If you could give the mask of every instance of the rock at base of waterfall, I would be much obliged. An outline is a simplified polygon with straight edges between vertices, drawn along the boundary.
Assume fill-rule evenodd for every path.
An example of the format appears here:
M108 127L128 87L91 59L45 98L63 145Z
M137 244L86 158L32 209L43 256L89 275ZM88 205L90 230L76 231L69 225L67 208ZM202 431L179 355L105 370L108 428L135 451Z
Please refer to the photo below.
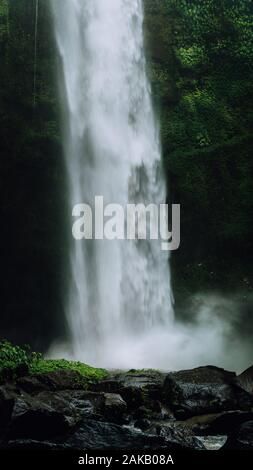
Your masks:
M239 426L228 439L226 443L223 448L225 450L253 450L253 420L244 423Z
M14 379L10 382L3 383L0 388L0 448L15 449L105 449L161 449L182 450L210 448L215 449L220 448L226 440L225 448L251 448L253 414L252 407L252 395L242 389L235 374L215 367L208 366L186 371L166 373L152 370L140 371L117 372L95 383L80 383L78 375L60 369L56 374L45 374Z
M246 370L241 374L238 377L238 381L241 387L243 388L250 393L253 394L253 366L252 366Z
M19 387L25 391L31 393L40 391L65 390L76 390L80 389L80 385L83 381L83 377L79 372L72 370L63 369L61 370L56 370L51 372L29 376L19 378L18 383Z
M163 388L164 381L167 374L154 370L138 371L133 370L126 372L118 372L120 373L110 375L107 379L95 384L93 388L96 391L103 391L111 393L117 393L121 395L127 404L128 408L132 410L138 409L144 405L157 411L161 410L160 404L162 400Z
M164 384L164 399L170 406L178 419L186 419L192 416L197 415L233 410L250 410L253 405L253 396L240 387L235 373L226 371L220 368L209 366L189 370L181 371L167 374Z

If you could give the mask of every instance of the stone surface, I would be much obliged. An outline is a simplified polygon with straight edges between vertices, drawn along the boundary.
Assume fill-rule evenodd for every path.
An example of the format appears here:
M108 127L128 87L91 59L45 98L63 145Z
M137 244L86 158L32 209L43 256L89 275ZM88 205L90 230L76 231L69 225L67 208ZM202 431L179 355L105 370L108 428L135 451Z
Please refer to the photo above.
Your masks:
M71 371L59 371L53 373L21 378L0 387L0 444L2 448L17 449L75 449L79 450L92 449L141 449L201 450L205 448L220 448L227 438L224 448L251 448L253 414L252 407L253 396L241 387L240 381L235 374L215 367L208 366L185 371L165 373L154 371L138 371L118 372L91 386L91 390L80 389L79 374Z
M245 389L248 392L252 394L253 394L253 366L252 366L246 370L241 374L238 377L238 381L241 387Z
M158 371L146 370L148 371L131 371L124 373L117 373L113 374L93 387L93 390L120 394L126 403L129 409L136 409L143 405L156 406L161 401L163 384L166 376L166 374Z
M191 450L204 450L205 448L203 444L193 433L190 429L182 425L176 424L170 422L160 423L155 425L156 432L159 436L164 438L169 448L173 448L178 450L182 450L186 449Z
M190 427L195 434L200 435L207 435L211 436L220 435L230 435L233 431L233 430L246 421L253 420L253 412L250 412L237 410L235 411L227 411L222 413L207 415L203 415L191 418L184 423Z
M208 366L184 371L169 373L166 378L164 385L164 399L172 409L176 417L182 419L186 419L192 416L230 410L250 410L253 403L252 397L238 385L235 374L213 366Z
M118 423L123 422L124 422L124 416L127 411L127 404L119 394L109 393L105 393L104 396L104 411L103 413L105 418L110 421Z
M253 450L253 420L244 423L238 427L228 439L226 443L223 448L225 451L225 449L229 450L233 449L244 450Z
M18 386L23 390L29 393L38 392L40 391L77 390L81 388L80 385L82 382L82 376L77 371L69 370L61 369L63 370L58 370L44 374L37 374L37 375L21 377L17 382Z

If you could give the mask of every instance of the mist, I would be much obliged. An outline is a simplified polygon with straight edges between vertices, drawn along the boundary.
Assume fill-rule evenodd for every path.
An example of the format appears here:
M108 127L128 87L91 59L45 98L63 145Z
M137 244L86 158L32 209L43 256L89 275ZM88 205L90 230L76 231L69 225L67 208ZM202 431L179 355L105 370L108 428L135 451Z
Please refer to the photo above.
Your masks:
M240 302L232 297L224 297L219 294L202 294L193 297L189 311L188 321L177 321L168 329L160 327L130 337L126 334L117 335L111 334L107 341L101 340L99 347L94 350L87 351L84 343L84 352L80 351L75 355L68 344L56 344L51 347L48 356L55 358L64 357L90 363L95 366L111 369L131 369L154 368L162 370L174 370L187 369L210 364L240 373L252 364L252 331L245 329L242 323L246 318L247 313L243 314Z

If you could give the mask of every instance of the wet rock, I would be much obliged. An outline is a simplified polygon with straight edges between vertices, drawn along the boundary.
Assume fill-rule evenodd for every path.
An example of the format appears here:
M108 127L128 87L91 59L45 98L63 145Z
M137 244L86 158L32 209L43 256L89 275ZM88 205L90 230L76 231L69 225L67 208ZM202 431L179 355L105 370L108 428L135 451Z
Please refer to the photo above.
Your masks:
M65 434L79 423L85 417L91 417L95 419L102 419L102 413L105 399L103 395L90 392L73 390L69 391L51 392L45 391L32 396L25 393L13 399L12 413L9 420L7 436L7 440L18 439L39 439L44 440Z
M18 393L14 386L12 384L8 384L0 387L0 437L1 439L4 435L9 422L10 421L13 408L15 399L17 397Z
M7 449L14 449L55 450L67 449L82 451L92 449L98 450L99 449L147 449L166 448L165 440L156 435L147 435L131 428L127 428L116 424L96 421L87 419L73 432L63 439L41 441L38 439L20 439L12 440L4 446Z
M145 406L141 406L135 410L134 411L132 415L133 417L133 419L139 420L152 417L151 416L151 411L147 408Z
M253 421L253 412L250 412L237 410L235 411L230 411L217 414L206 415L195 417L185 421L185 424L190 427L195 434L200 435L207 435L211 436L220 435L230 435L233 431L236 428L243 423L252 419Z
M253 450L253 421L249 421L245 423L244 423L238 427L238 429L234 431L227 441L223 448L225 450Z
M219 436L200 436L198 437L204 445L206 450L217 451L221 449L223 447L227 440L227 436L217 435Z
M80 389L83 381L82 376L77 371L69 370L62 369L44 374L40 374L31 376L22 377L17 380L17 384L20 388L28 393L32 393L41 391L45 391L76 390Z
M246 370L241 374L238 377L238 382L243 389L252 394L253 394L253 366L252 366Z
M46 440L58 437L67 433L86 418L91 418L98 421L104 421L124 423L123 416L127 409L127 405L119 395L106 393L107 394L80 390L67 390L63 391L44 391L31 396L25 392L21 395L12 397L11 407L8 418L8 429L6 439L9 440L32 440Z
M22 450L37 451L58 450L65 450L65 446L60 444L53 443L48 441L40 441L33 439L19 439L15 440L11 440L0 445L0 450L16 450L14 451Z
M150 428L151 426L151 422L147 419L142 418L141 420L141 418L137 420L134 424L135 427L144 431Z
M166 378L164 385L164 399L172 409L175 415L179 419L186 419L192 416L197 415L206 414L238 409L243 410L250 410L253 403L252 397L238 385L235 374L213 366L208 366L184 371L169 373Z
M161 447L165 447L165 441L157 435L153 435L145 434L135 430L134 428L129 428L110 423L93 421L94 420L88 420L83 423L74 434L67 439L65 443L67 447L80 450L89 449L101 449L105 448L116 449L148 449Z
M63 434L69 430L76 422L73 416L65 415L59 403L57 404L57 408L51 404L44 401L40 398L35 398L28 396L23 396L15 399L10 422L8 427L7 436L7 440L18 439L48 439ZM54 399L55 403L58 399L55 395Z
M120 373L109 376L107 379L93 386L93 390L97 391L101 391L109 393L116 393L122 396L123 400L127 403L128 409L133 410L145 405L154 406L161 400L163 384L166 376L166 374L156 371L148 371L130 371L126 373Z
M194 434L190 429L180 424L181 425L174 424L169 422L162 424L160 423L155 425L156 432L159 436L164 438L169 448L172 448L180 450L188 449L195 450L201 450L205 449L203 444Z
M119 394L109 393L105 393L104 396L104 416L108 421L117 423L124 422L124 414L126 413L127 409L127 404Z
M165 448L183 450L196 449L200 450L209 446L223 446L224 436L229 436L226 446L250 448L250 424L253 420L253 396L243 389L235 374L215 367L208 366L186 371L175 372L167 374L154 371L134 371L114 373L105 380L90 386L89 390L80 389L82 385L81 376L73 371L57 371L52 373L20 378L14 383L0 386L0 440L2 447L22 449L75 449L79 450L92 449L148 449Z

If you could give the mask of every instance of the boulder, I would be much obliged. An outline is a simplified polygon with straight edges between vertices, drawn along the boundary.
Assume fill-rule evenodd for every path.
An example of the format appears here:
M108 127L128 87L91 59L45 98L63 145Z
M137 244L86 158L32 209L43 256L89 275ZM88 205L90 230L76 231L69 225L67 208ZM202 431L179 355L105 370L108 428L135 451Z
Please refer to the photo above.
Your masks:
M192 416L197 415L215 413L231 410L251 410L253 402L252 396L240 387L235 374L213 366L208 366L189 370L169 373L165 380L163 390L163 399L172 409L175 415L179 419L186 419Z
M180 424L168 422L169 423L160 423L155 425L156 432L159 436L164 438L169 448L172 448L176 450L204 450L205 448L203 444L194 434L190 429Z
M59 403L55 406L40 398L28 396L22 396L15 399L6 437L7 440L18 439L48 439L65 433L77 423L73 416L65 415ZM54 396L54 402L58 400L58 396Z
M249 421L240 425L232 434L228 439L226 443L223 448L225 450L253 450L253 421Z
M15 399L18 395L18 393L14 385L10 384L6 384L5 386L0 386L0 440L5 435L6 431L6 429L11 418L11 416L14 404Z
M113 422L119 423L124 422L124 416L127 410L127 404L119 394L109 393L105 393L104 396L104 407L103 414L106 420Z
M243 389L252 394L253 394L253 366L252 366L246 370L241 374L238 377L238 382Z
M30 376L26 376L22 377L17 380L17 386L28 393L32 393L42 391L49 391L72 390L77 390L82 388L83 379L80 373L73 370L69 370L62 369L42 374L38 374Z
M157 371L148 370L146 371L131 371L124 373L117 373L110 376L97 384L93 385L92 389L96 391L102 391L108 393L115 393L120 395L127 404L129 410L134 410L144 405L150 407L157 407L159 402L161 401L163 385L166 375L167 374Z
M13 404L12 413L10 419L8 433L8 440L15 438L24 439L39 439L44 440L64 434L75 426L85 418L90 418L100 420L113 420L120 419L127 406L120 397L116 396L111 397L103 394L81 390L68 390L64 391L52 392L44 391L34 395L29 395L24 392L21 396L15 398Z
M143 431L147 430L151 427L151 423L148 419L142 418L141 418L137 420L134 424L135 427L142 430Z
M141 450L149 449L166 448L166 444L163 438L156 435L147 435L131 428L128 428L112 423L101 422L88 419L82 422L74 431L63 439L51 440L42 441L38 439L14 439L1 448L9 449L50 450L70 450L81 451L107 449Z
M90 420L85 420L72 436L70 436L64 444L72 449L84 450L89 449L103 449L107 448L114 449L152 449L165 447L165 440L156 435L151 435L142 433L131 427L128 428L111 423L101 422Z
M229 436L233 431L233 430L246 421L253 420L253 412L250 412L237 410L235 411L227 411L222 413L206 415L197 416L190 419L184 422L187 426L191 428L193 432L197 435L210 436L220 435L224 435Z

